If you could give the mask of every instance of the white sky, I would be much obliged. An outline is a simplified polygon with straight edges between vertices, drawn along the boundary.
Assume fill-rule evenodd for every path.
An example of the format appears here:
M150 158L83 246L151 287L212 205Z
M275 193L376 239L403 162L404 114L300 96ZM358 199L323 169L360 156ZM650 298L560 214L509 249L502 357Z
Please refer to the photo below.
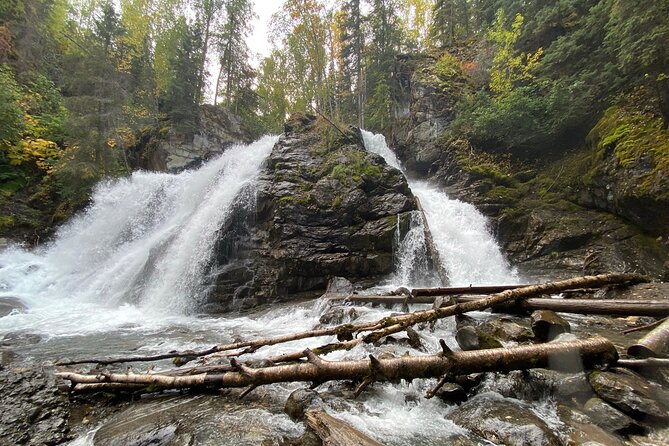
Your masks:
M267 39L267 33L269 21L273 13L279 10L285 0L254 0L254 5L255 11L258 17L253 23L253 32L247 42L252 53L254 54L259 53L261 58L269 55L271 46ZM254 60L252 65L256 66L259 64L259 60Z

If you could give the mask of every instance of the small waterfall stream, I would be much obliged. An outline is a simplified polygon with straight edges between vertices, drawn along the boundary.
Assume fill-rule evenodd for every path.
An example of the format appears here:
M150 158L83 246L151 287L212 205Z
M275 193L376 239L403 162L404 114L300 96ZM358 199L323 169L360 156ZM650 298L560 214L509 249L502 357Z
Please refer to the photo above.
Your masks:
M24 360L33 361L113 355L152 354L173 350L200 349L242 338L268 337L309 330L318 325L324 303L280 304L243 315L213 317L189 314L206 292L205 280L218 230L238 197L254 198L248 191L277 138L268 136L253 144L236 146L200 168L174 175L138 172L127 178L98 186L91 207L62 229L51 244L32 251L13 246L0 252L0 298L17 298L28 308L0 318L0 334L24 334L40 336L41 342L22 346L21 354ZM462 436L464 430L435 413L447 414L451 407L437 399L425 400L423 396L433 381L418 379L408 385L378 384L356 401L341 398L332 413L389 445L436 445ZM453 285L508 283L516 280L486 228L485 219L471 206L450 198L428 183L410 181L410 187L421 200L445 269ZM425 237L421 219L417 213L397 251L397 273L388 281L394 285L422 286L438 284L425 262ZM453 320L437 321L433 330L421 333L425 349L383 347L394 354L420 354L440 352L439 338L456 348ZM258 422L279 433L297 429L277 404L273 407L252 409ZM209 426L238 426L239 432L246 430L249 422L239 415L240 408L223 413L204 406L192 409L200 416L214 417ZM272 346L274 356L336 341L335 337L321 337ZM367 149L382 155L390 165L401 167L381 136L364 132ZM371 346L361 345L350 351L333 352L327 359L364 359L373 351ZM393 314L389 308L360 308L358 322L371 321ZM289 383L271 387L272 400L283 401L292 390L302 385ZM256 444L231 436L228 443L217 437L215 444ZM72 444L92 445L93 432ZM261 358L265 351L248 356ZM173 367L168 362L157 367Z
M472 205L450 198L436 186L424 181L416 181L408 178L410 188L421 203L443 266L447 273L452 286L459 286L518 283L516 275L509 267L492 235L488 229L485 217ZM425 250L416 249L416 242L425 243L424 237L418 240L413 228L407 236L410 242L401 245L398 272L394 279L398 285L411 286L422 286L422 283L406 282L410 277L404 265L418 262L413 256L425 254ZM387 145L384 136L363 130L362 134L367 150L382 156L388 164L404 172L399 160ZM423 277L423 281L433 286L435 279Z

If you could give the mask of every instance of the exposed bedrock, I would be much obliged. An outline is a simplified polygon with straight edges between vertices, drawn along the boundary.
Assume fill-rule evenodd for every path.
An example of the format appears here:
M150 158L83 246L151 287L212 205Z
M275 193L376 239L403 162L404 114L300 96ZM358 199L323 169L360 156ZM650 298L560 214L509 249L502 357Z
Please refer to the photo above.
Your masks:
M290 119L286 125L285 132L273 149L260 175L254 197L239 200L236 211L222 230L216 253L216 286L210 297L210 310L219 311L292 298L301 293L323 291L331 277L342 276L354 282L367 283L378 280L393 271L393 247L398 227L409 225L409 214L416 209L416 203L404 177L399 171L389 166L377 155L366 152L357 131L348 129L341 133L328 123L311 116L298 115Z

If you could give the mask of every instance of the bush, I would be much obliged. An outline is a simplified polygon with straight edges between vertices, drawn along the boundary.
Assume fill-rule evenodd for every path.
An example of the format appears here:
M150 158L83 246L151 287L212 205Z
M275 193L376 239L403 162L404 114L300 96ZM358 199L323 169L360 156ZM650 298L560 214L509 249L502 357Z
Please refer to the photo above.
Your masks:
M532 154L559 146L569 145L578 136L582 136L590 124L583 96L579 95L578 85L564 86L558 83L546 81L512 89L508 94L492 98L487 92L482 90L463 102L456 119L452 124L450 130L453 136L466 136L475 145L486 150L500 150L507 149L519 154Z

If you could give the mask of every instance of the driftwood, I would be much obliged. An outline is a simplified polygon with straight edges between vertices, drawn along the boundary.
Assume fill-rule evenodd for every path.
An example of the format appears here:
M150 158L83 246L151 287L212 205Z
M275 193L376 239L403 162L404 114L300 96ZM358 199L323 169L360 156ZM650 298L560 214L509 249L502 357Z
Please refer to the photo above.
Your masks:
M349 350L361 343L375 343L385 337L405 330L410 326L425 322L430 322L447 317L471 311L480 311L501 303L538 294L560 292L567 289L596 286L601 286L613 283L619 283L641 281L648 280L643 276L632 274L615 273L595 276L584 276L561 281L523 287L504 291L485 298L473 300L453 305L386 318L378 323L379 328L364 336L352 340L321 346L314 350L321 354L325 354L337 350ZM304 352L294 352L270 359L275 362L291 361L304 357Z
M642 358L663 356L664 352L669 349L669 318L642 338L635 344L630 346L627 351L628 355Z
M550 310L558 312L574 313L579 314L633 316L647 316L660 317L669 315L669 300L632 300L568 299L536 298L529 298L525 300L500 304L493 307L493 311L519 313L538 310ZM380 304L405 304L418 303L422 304L433 303L439 296L429 296L414 298L410 298L399 296L355 296L345 299L349 302ZM456 301L460 303L476 301L481 297L456 297Z
M454 295L475 294L479 295L497 293L508 290L533 286L533 284L527 284L523 285L510 285L488 286L451 287L427 288L416 288L411 290L411 297L424 296L439 296Z
M101 373L88 375L62 371L56 375L73 383L75 391L93 390L100 390L106 387L117 390L124 384L131 390L137 390L139 385L154 389L158 387L165 389L200 388L247 388L244 394L262 385L281 382L311 382L317 385L333 380L365 380L362 382L411 380L415 378L448 377L476 372L507 371L539 367L549 367L554 368L570 363L576 358L586 366L613 363L617 358L616 349L610 341L600 336L595 336L590 339L465 352L449 352L438 355L408 356L378 360L372 355L366 360L326 361L306 349L307 362L255 368L251 368L232 360L234 371L222 373L206 373L188 376L169 376L161 374Z
M667 319L665 318L649 324L628 329L627 329L622 332L623 334L627 334L639 331L650 330L660 325L666 321Z
M315 432L322 441L324 446L383 446L382 444L349 425L349 424L322 411L318 411L312 410L305 413L306 424Z
M654 358L650 358L640 359L619 359L614 365L627 368L669 368L669 359L663 358Z
M584 276L560 281L509 289L487 297L444 307L385 318L381 320L367 323L349 324L269 338L262 338L229 344L221 344L208 349L199 351L171 352L164 354L149 356L137 356L117 358L102 358L60 362L56 365L70 365L90 363L107 364L126 362L143 362L173 358L185 358L192 359L203 356L237 356L241 354L254 352L261 347L297 340L315 337L337 335L339 339L351 338L353 333L372 331L365 336L335 344L319 347L318 355L341 349L349 349L363 342L373 343L388 335L403 331L410 326L472 311L480 311L505 302L540 294L561 292L566 290L587 287L598 287L614 284L647 282L647 277L638 274L622 273L612 273L593 276ZM289 354L293 360L304 356L303 352ZM245 351L222 355L219 353L242 349Z

